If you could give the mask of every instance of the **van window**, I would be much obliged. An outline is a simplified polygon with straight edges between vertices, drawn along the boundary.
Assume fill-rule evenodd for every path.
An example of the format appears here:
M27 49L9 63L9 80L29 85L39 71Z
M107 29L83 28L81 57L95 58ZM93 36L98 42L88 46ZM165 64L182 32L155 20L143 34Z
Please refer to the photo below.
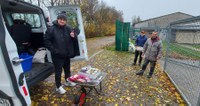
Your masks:
M66 13L67 17L67 19L68 25L72 27L73 28L78 28L79 27L78 22L76 11L72 10L68 10L64 11L62 10L60 11L56 11L56 14L62 13Z
M31 25L32 28L37 28L41 27L41 23L40 18L38 14L31 14L17 13L13 13L12 16L13 20L19 19L23 20L27 23Z

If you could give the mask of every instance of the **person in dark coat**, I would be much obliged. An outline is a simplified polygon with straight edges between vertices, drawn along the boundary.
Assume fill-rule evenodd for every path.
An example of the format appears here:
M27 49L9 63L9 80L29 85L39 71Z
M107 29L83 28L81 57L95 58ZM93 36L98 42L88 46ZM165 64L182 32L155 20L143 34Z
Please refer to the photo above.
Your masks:
M141 70L136 73L136 75L143 75L144 71L145 71L148 64L149 62L150 64L150 70L148 76L147 74L147 78L151 78L154 72L155 66L156 66L156 62L162 57L162 43L158 35L157 36L158 32L154 31L151 36L151 38L150 38L145 42L144 47L144 54L143 52L144 62Z
M70 66L70 58L75 57L73 56L79 55L78 41L77 38L75 31L73 30L68 26L67 25L67 18L66 14L62 13L57 16L57 20L54 21L52 26L47 29L44 40L44 44L48 50L50 50L52 58L53 63L55 67L55 74L56 90L57 91L61 94L63 94L67 91L61 86L61 79L62 69L64 70L66 83L64 84L67 86L75 86L75 83L74 83L67 81L67 77L68 79L71 75Z
M134 60L133 65L136 65L138 57L139 55L139 60L138 65L141 66L142 58L142 51L141 50L137 50L138 47L143 47L145 43L147 40L147 38L145 34L145 31L142 30L141 32L141 36L140 34L136 39L135 44L136 48L135 52L135 56Z

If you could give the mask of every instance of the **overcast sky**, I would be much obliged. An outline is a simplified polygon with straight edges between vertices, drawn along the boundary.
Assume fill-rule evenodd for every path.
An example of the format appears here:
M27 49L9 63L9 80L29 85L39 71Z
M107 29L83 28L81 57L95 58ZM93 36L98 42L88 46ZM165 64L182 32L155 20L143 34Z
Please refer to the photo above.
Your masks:
M124 21L127 22L131 22L132 18L135 16L140 16L141 19L144 20L151 18L159 17L160 16L170 14L176 12L181 12L195 16L200 16L200 0L101 0L103 1L109 6L115 7L117 10L121 10L123 13Z

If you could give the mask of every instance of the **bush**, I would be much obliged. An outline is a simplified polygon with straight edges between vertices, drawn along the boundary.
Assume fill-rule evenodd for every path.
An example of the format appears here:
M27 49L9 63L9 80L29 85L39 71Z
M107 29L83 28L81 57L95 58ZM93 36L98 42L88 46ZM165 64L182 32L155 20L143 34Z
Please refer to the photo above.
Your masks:
M110 36L115 35L115 24L109 24L103 23L99 24L89 23L90 24L85 24L84 28L85 27L86 38L87 37L88 38L95 37L106 36Z

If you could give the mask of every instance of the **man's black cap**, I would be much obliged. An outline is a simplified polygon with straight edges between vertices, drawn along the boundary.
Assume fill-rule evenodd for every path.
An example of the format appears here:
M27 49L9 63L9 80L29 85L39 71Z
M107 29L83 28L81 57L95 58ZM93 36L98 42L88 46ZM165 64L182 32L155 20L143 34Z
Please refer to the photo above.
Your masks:
M61 13L63 14L58 14L57 19L62 19L67 20L67 18L66 14L65 14Z

